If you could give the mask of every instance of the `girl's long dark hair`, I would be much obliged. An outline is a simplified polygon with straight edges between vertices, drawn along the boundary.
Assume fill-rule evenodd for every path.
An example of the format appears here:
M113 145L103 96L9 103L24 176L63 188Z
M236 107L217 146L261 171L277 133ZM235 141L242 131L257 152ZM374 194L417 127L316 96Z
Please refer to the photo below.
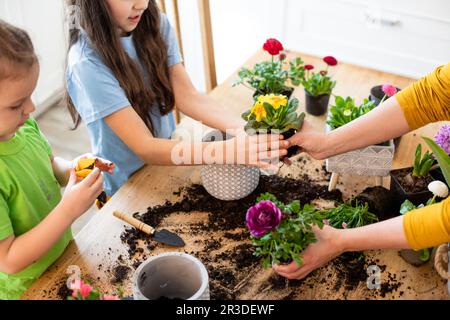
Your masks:
M160 31L160 12L155 0L149 0L148 10L145 10L137 27L133 32L133 41L139 59L145 71L148 75L149 81L146 81L139 65L128 56L123 47L116 27L110 14L106 0L67 0L68 4L78 9L81 27L86 33L94 50L98 53L104 63L113 73L134 109L154 134L149 111L154 104L158 104L161 114L166 115L174 109L175 100L169 77L168 58L166 46ZM66 94L67 105L73 121L75 129L80 125L81 119L69 95ZM70 29L69 34L69 49L80 39L80 29Z

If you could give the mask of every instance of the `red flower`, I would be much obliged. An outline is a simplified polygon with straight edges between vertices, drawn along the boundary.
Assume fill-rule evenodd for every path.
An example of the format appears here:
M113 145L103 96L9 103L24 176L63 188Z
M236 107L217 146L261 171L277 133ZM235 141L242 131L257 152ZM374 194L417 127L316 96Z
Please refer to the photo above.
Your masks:
M338 61L332 56L327 56L323 58L323 60L327 65L332 66L336 66L338 63Z
M304 66L305 70L309 70L307 71L312 70L314 69L314 66L309 64Z
M282 53L279 55L279 57L280 61L284 61L286 58L287 57L286 54Z
M320 70L320 75L325 76L329 73L328 72L324 70L322 70L321 72Z
M269 53L270 54L274 56L274 55L278 55L280 52L284 50L283 46L278 40L271 38L267 40L263 47L263 49Z

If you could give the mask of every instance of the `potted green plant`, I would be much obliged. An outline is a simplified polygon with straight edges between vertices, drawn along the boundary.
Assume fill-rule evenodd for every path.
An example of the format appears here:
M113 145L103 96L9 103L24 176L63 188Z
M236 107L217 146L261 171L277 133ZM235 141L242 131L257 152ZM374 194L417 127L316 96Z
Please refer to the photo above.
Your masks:
M434 180L430 173L430 172L435 160L432 154L427 150L422 156L422 145L418 143L416 150L414 163L412 168L400 169L391 171L391 184L390 189L396 196L398 205L407 200L417 206L425 202L432 197L432 193L427 188L428 184Z
M393 139L382 144L369 146L361 149L352 151L336 156L330 158L326 160L326 165L327 171L335 174L346 173L364 176L375 176L377 177L388 176L392 166L395 149ZM344 98L340 96L336 96L334 105L330 107L326 128L327 132L334 130L362 116L371 111L375 107L375 103L366 99L359 105L356 104L354 99L350 97Z
M400 213L403 215L410 211L430 205L436 203L436 198L444 199L448 196L449 192L448 188L446 184L440 181L433 181L428 185L428 189L433 197L426 202L426 204L421 204L417 206L410 201L406 199L402 204L400 208ZM404 260L413 265L418 267L426 263L431 259L433 248L428 248L417 251L410 249L404 249L400 250L400 255Z
M253 245L256 247L255 256L263 257L263 264L266 268L272 266L273 264L288 263L296 261L298 265L302 265L302 261L301 252L309 246L309 244L316 242L316 238L312 228L313 224L323 228L323 218L319 211L309 205L302 206L298 200L286 205L281 202L274 196L268 193L260 196L257 200L257 204L248 209L246 216L246 225L250 232Z
M304 112L299 115L296 111L300 102L296 98L289 100L286 96L282 95L269 94L259 96L254 103L251 109L242 114L242 118L246 121L245 130L248 132L252 132L257 134L262 133L273 133L282 134L285 139L292 137L295 133L301 129L305 116ZM299 147L295 146L288 149L288 153L287 157L291 157L299 151Z
M448 155L450 154L450 125L443 125L438 131L434 138L435 143ZM430 173L435 180L440 180L438 181L446 182L441 168L439 167L438 167L433 170L430 171Z
M305 90L306 106L306 111L310 114L317 116L321 116L327 112L329 102L331 94L337 82L332 80L328 73L329 67L333 67L338 64L337 60L332 56L328 56L322 59L327 65L326 69L317 73L313 71L315 66L311 65L305 65L306 75L302 80L302 84Z
M298 57L288 62L286 55L283 51L283 46L277 39L268 39L262 48L271 55L271 61L265 61L255 64L254 69L242 68L238 74L239 78L232 86L243 85L255 91L254 95L255 99L260 95L273 94L281 94L290 98L294 90L292 86L296 86L300 85L305 73L302 59Z

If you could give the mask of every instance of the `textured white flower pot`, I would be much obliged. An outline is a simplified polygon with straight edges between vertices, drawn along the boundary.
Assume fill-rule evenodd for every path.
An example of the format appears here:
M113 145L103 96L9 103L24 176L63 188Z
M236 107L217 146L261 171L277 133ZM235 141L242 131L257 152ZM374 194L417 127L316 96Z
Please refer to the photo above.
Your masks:
M258 187L260 176L260 170L254 167L250 167L243 165L207 165L202 168L201 173L202 184L209 194L218 199L226 201L238 200L244 198L253 192ZM215 131L205 137L202 141L210 141L209 138L212 135L217 136L219 132Z
M133 294L134 300L178 299L189 300L210 300L209 279L207 271L204 265L196 258L188 254L175 252L171 252L158 255L151 258L142 263L135 272L133 280Z
M201 171L201 177L203 185L207 192L218 199L227 201L238 200L244 198L253 192L258 187L260 176L260 170L257 168L249 167L242 165L207 165Z
M352 151L336 156L330 158L326 160L326 171L334 173L345 173L363 176L388 176L391 169L395 151L394 141L390 140L388 146L384 146L374 145L364 148ZM331 132L331 128L327 124L326 128L327 132Z

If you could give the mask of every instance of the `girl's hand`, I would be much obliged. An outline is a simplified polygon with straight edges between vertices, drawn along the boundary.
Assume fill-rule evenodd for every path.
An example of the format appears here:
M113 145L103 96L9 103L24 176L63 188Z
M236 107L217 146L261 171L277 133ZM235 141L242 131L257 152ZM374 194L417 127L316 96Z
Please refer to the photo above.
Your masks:
M288 141L283 140L283 136L276 134L268 135L264 134L247 136L249 135L243 133L230 140L226 140L226 148L234 148L235 163L256 166L265 169L270 169L277 170L278 168L279 159L287 154L287 149L289 145Z
M65 206L70 217L75 220L89 209L94 203L96 199L103 191L103 176L98 168L95 168L89 175L80 182L77 182L77 177L74 169L71 169L70 174L70 178L64 193L61 204Z
M326 159L329 152L327 145L328 145L328 141L327 136L325 133L317 131L312 125L305 121L300 132L288 139L290 146L297 146L301 147L302 151L307 153L315 159L320 160Z
M302 253L303 264L300 268L295 261L288 265L276 265L272 266L273 270L280 275L289 279L301 279L307 276L311 272L327 263L344 252L341 243L340 238L342 230L335 229L327 225L325 225L322 230L318 226L312 227L318 241L312 244Z

